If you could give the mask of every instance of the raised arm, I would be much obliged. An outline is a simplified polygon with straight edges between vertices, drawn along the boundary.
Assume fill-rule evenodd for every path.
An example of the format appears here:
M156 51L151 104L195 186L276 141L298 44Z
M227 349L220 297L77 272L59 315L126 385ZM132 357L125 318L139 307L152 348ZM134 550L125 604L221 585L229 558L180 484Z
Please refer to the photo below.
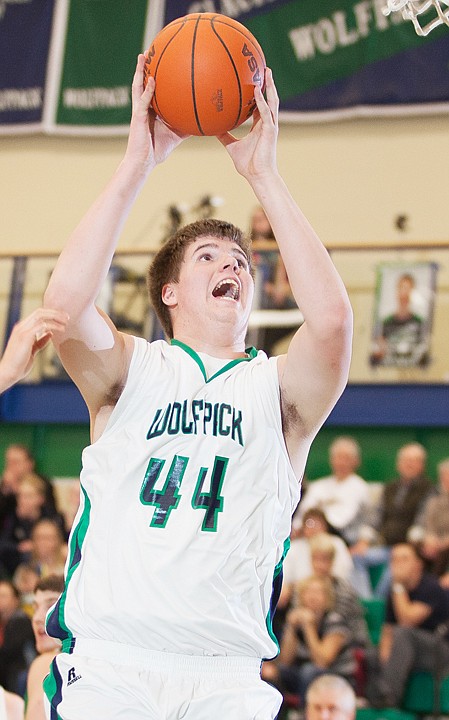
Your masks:
M78 386L88 405L93 423L101 410L114 405L125 380L132 348L132 338L117 331L110 319L95 307L95 301L106 278L121 230L137 196L149 174L158 163L162 162L182 138L169 129L148 107L155 89L152 77L143 91L144 55L139 55L132 86L132 115L127 150L122 161L107 186L94 203L73 233L59 258L45 294L45 305L63 310L71 317L65 333L55 334L55 344L65 368Z
M266 70L266 101L258 87L255 88L257 109L250 133L239 141L228 133L218 138L226 147L239 173L246 178L267 214L277 240L293 294L305 320L291 341L287 354L278 361L285 435L292 462L301 468L303 460L304 439L312 439L341 394L347 381L351 351L352 327L352 313L346 290L325 248L292 197L277 169L276 148L278 129L278 98L271 71Z

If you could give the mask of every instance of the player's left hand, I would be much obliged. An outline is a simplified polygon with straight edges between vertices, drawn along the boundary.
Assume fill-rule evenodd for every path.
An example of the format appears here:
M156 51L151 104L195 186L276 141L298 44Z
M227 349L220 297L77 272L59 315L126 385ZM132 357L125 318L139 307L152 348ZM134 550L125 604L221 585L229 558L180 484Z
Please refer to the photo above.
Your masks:
M177 133L166 125L155 113L151 106L151 101L154 93L155 85L154 78L150 77L145 88L143 87L145 56L141 53L138 58L132 85L132 114L126 156L141 166L144 171L152 170L156 165L163 162L177 145L188 136Z
M258 179L277 170L276 155L276 150L278 131L278 122L279 100L271 69L267 68L265 73L266 93L266 100L259 86L255 86L254 94L257 107L253 114L253 121L251 129L245 137L238 139L229 132L217 137L226 148L238 172L250 181Z

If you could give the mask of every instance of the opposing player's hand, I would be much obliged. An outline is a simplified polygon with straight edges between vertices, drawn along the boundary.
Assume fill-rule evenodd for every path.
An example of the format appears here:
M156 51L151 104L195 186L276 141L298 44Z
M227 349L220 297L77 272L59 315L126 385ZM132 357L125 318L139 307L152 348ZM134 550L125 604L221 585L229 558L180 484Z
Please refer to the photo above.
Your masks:
M266 94L266 100L259 86L255 86L254 93L257 107L253 114L253 123L249 132L245 137L238 139L230 133L226 133L218 137L219 141L225 146L238 172L247 179L251 181L277 170L276 155L276 150L278 131L278 122L279 100L271 71L268 67L265 72Z
M16 324L13 329L0 363L0 393L12 385L25 377L31 369L36 353L48 344L54 332L64 332L69 319L66 313L50 309L41 308L36 310L27 317Z
M144 90L144 79L145 55L139 54L132 85L132 115L126 155L143 166L144 170L151 170L156 165L164 161L176 146L187 136L179 134L169 128L155 113L150 104L154 93L155 83L154 79L150 77Z

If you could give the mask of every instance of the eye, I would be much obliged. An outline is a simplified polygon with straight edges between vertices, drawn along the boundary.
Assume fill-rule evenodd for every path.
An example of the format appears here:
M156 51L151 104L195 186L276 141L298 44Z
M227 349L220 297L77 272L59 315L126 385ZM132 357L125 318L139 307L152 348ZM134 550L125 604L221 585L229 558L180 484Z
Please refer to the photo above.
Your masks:
M212 255L209 253L204 253L200 255L199 258L201 260L209 261L212 260Z
M248 268L248 263L245 259L238 257L236 258L239 267L244 269L247 270Z

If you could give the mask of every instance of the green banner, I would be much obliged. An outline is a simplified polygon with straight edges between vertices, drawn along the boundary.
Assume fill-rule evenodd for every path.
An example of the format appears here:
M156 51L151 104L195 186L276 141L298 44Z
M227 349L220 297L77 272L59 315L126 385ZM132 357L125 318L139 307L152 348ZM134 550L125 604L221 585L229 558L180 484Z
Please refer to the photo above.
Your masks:
M131 0L124 2L112 2L108 0L71 0L66 17L66 31L59 94L56 113L56 124L60 126L127 126L130 120L131 106L131 81L135 66L137 54L142 52L150 0Z
M422 47L428 42L433 42L448 29L440 28L427 38L418 37L411 22L405 21L399 12L386 17L382 11L386 0L328 0L324 3L318 2L293 2L272 9L269 13L245 17L245 24L261 42L269 65L273 70L281 100L296 96L343 78L349 77L365 67L413 48Z

